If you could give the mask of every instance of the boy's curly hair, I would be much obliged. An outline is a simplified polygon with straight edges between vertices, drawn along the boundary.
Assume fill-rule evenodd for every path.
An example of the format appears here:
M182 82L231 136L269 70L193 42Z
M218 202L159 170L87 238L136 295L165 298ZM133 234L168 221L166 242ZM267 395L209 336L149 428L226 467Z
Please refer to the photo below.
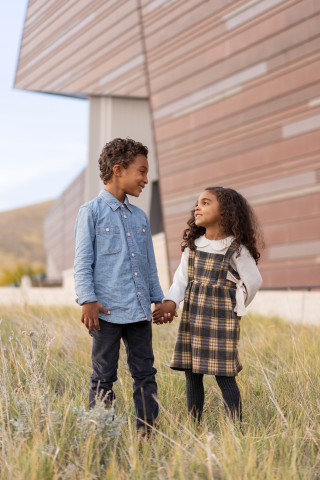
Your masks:
M147 157L148 153L148 148L141 143L128 138L124 139L120 138L115 138L104 146L99 158L100 177L104 184L105 184L109 181L113 174L113 167L116 165L120 165L127 169L131 163L135 161L136 156L141 155Z
M241 194L230 188L216 187L208 187L203 191L208 191L215 195L218 201L221 215L221 230L228 236L233 236L235 240L238 254L240 254L240 245L244 245L249 251L257 264L261 255L260 250L264 248L264 243L261 230L256 216L253 210L245 198ZM183 241L181 245L182 252L188 247L192 250L196 250L195 240L205 234L206 228L195 225L194 208L191 212L191 216L187 223L189 227L184 230L183 237Z

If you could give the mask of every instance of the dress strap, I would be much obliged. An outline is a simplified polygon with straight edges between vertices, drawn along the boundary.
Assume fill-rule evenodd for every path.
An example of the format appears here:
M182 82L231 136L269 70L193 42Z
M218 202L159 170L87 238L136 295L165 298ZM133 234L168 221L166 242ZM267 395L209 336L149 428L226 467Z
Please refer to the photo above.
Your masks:
M234 240L229 247L227 251L223 256L223 258L221 264L219 278L221 281L226 280L227 274L230 268L230 260L232 256L236 250L236 244Z
M237 249L236 241L234 240L233 240L224 256L226 257L224 258L230 259Z
M189 281L194 279L194 265L195 255L195 251L189 249L188 264L188 277Z

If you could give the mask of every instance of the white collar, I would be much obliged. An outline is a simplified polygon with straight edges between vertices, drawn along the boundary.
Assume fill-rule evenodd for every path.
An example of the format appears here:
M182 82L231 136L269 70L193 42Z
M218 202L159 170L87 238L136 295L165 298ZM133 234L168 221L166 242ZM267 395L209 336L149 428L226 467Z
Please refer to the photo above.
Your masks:
M217 240L211 240L206 238L205 235L201 236L195 240L195 245L198 247L205 247L210 245L212 246L214 250L222 250L230 246L234 238L233 236L229 236L223 239Z

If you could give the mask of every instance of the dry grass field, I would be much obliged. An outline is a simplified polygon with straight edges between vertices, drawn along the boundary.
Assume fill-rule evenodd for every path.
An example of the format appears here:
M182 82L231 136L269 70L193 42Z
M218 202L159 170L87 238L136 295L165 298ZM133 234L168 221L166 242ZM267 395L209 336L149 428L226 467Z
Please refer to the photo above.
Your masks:
M132 382L127 369L124 350L120 358L119 377L115 390L117 397L115 412L98 407L89 413L87 409L87 395L90 372L90 353L91 339L79 319L79 310L75 308L40 309L27 307L21 308L1 308L0 379L0 477L7 480L82 479L272 479L320 479L320 408L319 385L320 363L320 328L291 325L279 320L249 316L242 319L241 357L245 367L238 377L243 399L244 415L242 431L226 417L214 377L205 377L206 398L203 423L196 427L187 417L183 374L168 368L178 323L154 327L154 344L159 392L160 413L158 429L149 441L139 444L135 434L135 421L131 390Z

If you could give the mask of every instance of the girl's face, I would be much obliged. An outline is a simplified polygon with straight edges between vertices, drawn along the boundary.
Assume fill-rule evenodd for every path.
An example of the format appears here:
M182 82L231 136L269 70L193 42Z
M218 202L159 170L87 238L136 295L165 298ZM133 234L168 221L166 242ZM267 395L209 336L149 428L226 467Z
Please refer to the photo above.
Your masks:
M195 208L195 224L200 227L200 226L206 228L216 226L220 224L221 217L219 204L216 195L212 192L207 190L202 193L199 198L197 204Z

